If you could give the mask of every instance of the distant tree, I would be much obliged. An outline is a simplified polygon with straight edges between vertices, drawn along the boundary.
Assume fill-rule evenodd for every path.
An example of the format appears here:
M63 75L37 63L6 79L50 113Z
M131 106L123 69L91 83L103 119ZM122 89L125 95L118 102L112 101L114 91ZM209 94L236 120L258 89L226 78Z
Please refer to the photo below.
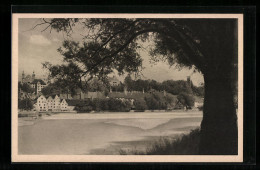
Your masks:
M159 104L158 100L155 99L154 96L146 96L144 99L149 110L158 110L159 108Z
M190 108L194 106L195 99L194 98L192 95L185 93L180 93L177 97L177 98L179 101L180 102L185 106L188 108Z
M44 87L41 91L42 94L46 96L57 95L59 95L61 92L61 88L56 86L57 85L51 84L47 85L49 86Z
M65 86L59 82L57 80L56 82L48 84L48 85L44 87L41 91L42 94L46 96L57 95L61 94L62 93L70 93L75 94L75 90L77 89L73 89L73 92L71 92L71 90L66 86Z
M129 91L133 90L133 81L129 73L125 78L124 81L124 83L128 90L131 90Z
M135 110L146 110L147 108L147 106L145 100L141 98L142 99L138 99L134 101Z
M191 87L193 92L195 95L203 97L204 95L204 86L199 86L199 87L192 85Z
M107 96L108 96L109 92L109 90L107 89L104 90L104 95Z
M106 90L108 90L108 88L107 84L106 84L100 80L96 79L92 79L89 83L87 88L85 88L89 91L102 91L102 92Z
M25 83L23 83L19 82L18 84L18 88L27 93L33 93L34 91L34 90L29 84Z
M18 100L18 109L25 110L32 110L33 109L33 105L32 101L28 98L26 98L22 100Z
M149 83L149 87L152 89L159 91L162 90L161 84L158 82L154 80L151 80Z

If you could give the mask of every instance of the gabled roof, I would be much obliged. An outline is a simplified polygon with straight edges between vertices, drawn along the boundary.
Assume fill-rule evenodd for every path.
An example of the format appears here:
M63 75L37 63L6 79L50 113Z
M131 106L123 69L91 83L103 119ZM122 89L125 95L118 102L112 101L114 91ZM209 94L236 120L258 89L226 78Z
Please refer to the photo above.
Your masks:
M42 97L46 99L47 98L43 95L40 95L37 99L37 100Z
M57 95L55 95L54 99L57 100L55 99L59 99L61 98Z
M52 96L50 96L46 99L48 100L49 99L53 100Z
M67 103L65 99L62 99L61 102Z

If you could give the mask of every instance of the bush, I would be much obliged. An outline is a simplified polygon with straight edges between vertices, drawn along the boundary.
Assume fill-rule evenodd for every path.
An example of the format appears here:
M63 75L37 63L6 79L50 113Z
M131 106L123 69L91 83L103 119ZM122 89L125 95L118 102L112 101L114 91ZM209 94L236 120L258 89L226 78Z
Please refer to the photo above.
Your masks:
M194 106L195 99L194 98L192 95L185 93L180 93L177 97L180 102L180 103L188 108L190 108Z
M144 99L137 99L139 100L135 100L134 103L135 110L139 110L142 111L147 109L147 107L146 103Z
M169 104L164 96L159 92L155 93L152 93L154 94L145 97L144 99L146 103L148 109L151 110L158 110L167 109L167 104Z
M28 98L22 100L18 100L18 109L25 110L32 110L33 109L33 105L32 101Z
M90 100L92 99L80 100L71 100L68 102L72 105L75 105L75 110L77 110L79 112L89 112L93 110L98 111L106 111L104 110L113 111L117 111L126 112L130 111L131 107L131 106L130 102L126 101L122 101L117 99L110 98L108 99L98 99Z
M108 106L110 111L114 111L121 112L119 111L126 112L130 111L131 107L131 104L127 101L122 101L118 99L109 98L108 100L107 98L108 102Z
M149 110L155 110L159 109L159 104L157 100L152 96L150 97L145 97L144 99L146 102L146 104Z

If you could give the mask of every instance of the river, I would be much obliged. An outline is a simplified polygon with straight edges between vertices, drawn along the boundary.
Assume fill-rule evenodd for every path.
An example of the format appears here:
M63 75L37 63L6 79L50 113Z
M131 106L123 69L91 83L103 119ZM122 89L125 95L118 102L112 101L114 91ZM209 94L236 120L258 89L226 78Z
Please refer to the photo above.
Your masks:
M107 155L119 154L120 149L144 149L160 137L170 136L171 137L187 133L191 130L199 127L202 119L202 112L198 111L189 111L187 112L182 111L178 112L135 112L127 113L123 112L115 113L110 112L104 113L86 113L77 114L63 113L46 116L36 120L32 120L27 118L19 118L18 137L18 150L19 154L50 155Z

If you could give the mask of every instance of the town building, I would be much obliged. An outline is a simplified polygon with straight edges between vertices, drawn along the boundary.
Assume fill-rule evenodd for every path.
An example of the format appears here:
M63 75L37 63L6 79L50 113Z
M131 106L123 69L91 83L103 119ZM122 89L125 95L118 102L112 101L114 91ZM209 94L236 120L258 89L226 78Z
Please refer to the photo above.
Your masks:
M53 112L57 112L72 111L74 108L74 106L69 106L65 99L63 99L61 100L59 96L56 95L54 98L51 96L50 96L46 99L47 98L43 95L41 95L37 100L34 106L36 110L37 111L42 112L46 112L48 111Z
M35 77L35 75L34 70L32 76L31 75L27 75L25 76L24 70L22 74L22 79L21 83L26 83L30 84L34 81Z
M22 84L25 83L29 84L34 90L34 92L36 95L40 94L41 90L46 86L47 86L46 82L45 82L41 79L36 79L35 76L36 76L34 72L33 72L32 76L28 75L25 75L24 71L23 70L22 76L22 80L21 82Z
M31 87L35 90L35 94L39 94L44 87L48 85L42 80L40 79L36 79L31 83Z
M48 111L48 104L46 99L42 94L37 100L37 101L35 105L35 109L38 111Z

